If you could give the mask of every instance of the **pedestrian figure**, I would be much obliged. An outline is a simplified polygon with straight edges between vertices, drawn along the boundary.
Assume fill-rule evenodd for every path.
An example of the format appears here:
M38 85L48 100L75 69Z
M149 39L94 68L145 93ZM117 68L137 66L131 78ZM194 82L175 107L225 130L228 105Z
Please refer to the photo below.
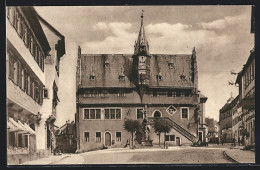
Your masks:
M222 137L221 140L222 146L224 142L224 139Z
M208 146L208 137L205 137L205 146Z
M238 144L240 147L240 135L238 138Z
M216 138L217 144L218 146L219 144L219 138Z
M232 145L235 146L236 146L236 140L234 136L232 140Z

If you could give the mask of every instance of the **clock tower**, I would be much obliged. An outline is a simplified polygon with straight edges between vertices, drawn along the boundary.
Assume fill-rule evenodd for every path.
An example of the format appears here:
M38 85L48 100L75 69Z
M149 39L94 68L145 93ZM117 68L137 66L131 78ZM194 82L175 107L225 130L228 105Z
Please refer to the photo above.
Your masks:
M148 86L149 84L150 65L149 46L148 42L146 38L145 33L143 22L143 12L142 10L141 19L141 25L137 41L135 42L133 60L133 69L134 77L136 85L141 85Z

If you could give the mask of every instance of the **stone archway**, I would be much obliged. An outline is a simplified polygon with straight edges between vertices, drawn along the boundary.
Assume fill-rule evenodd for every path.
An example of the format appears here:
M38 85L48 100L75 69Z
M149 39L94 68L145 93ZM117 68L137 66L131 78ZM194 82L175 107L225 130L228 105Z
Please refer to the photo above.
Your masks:
M111 146L111 134L109 132L105 132L105 146Z

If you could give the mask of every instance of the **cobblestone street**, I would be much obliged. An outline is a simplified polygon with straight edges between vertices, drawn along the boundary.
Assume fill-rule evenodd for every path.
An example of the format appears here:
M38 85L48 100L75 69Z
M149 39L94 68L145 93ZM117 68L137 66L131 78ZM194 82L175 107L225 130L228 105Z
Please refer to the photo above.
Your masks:
M236 148L231 149L229 144L222 145L211 145L208 147L191 147L187 146L179 147L171 147L168 149L153 148L141 149L136 149L132 150L127 148L121 148L102 150L95 151L78 154L71 154L59 156L53 156L55 161L51 162L46 159L42 159L24 163L24 165L49 164L55 165L60 164L119 164L223 164L246 163L254 163L254 151L246 151Z

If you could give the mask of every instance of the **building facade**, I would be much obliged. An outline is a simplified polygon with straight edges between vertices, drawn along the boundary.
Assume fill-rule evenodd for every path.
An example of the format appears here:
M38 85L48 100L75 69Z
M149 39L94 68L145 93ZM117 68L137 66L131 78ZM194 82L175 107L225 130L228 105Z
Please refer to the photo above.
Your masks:
M170 121L173 128L166 136L166 143L169 145L191 144L198 139L203 140L205 133L205 107L206 97L199 93L198 88L198 77L196 55L195 47L191 54L174 54L170 55L158 54L150 54L148 41L146 40L142 14L141 19L141 25L137 41L135 42L133 54L81 54L81 47L78 48L78 55L76 79L76 83L77 111L76 115L77 139L77 149L83 151L99 149L104 146L113 147L123 147L131 139L131 134L125 131L123 126L126 119L140 120L141 123L145 117L148 118L148 122L152 122L153 118L160 117L164 118ZM153 144L159 144L158 136L151 127L149 137L153 142ZM135 144L138 145L143 137L136 133L135 138ZM161 140L165 140L162 135Z
M57 152L66 153L75 153L76 149L77 149L76 132L76 126L74 121L70 122L71 121L67 121L66 124L65 124L56 130L55 129L56 147Z
M235 132L236 131L241 131L240 135L242 135L243 139L246 139L245 144L246 145L254 145L255 143L255 50L254 47L252 51L251 49L250 55L248 59L241 72L238 74L236 82L239 86L239 100L238 113L237 117L239 118L234 117L234 121L239 125L234 127Z
M49 39L42 27L37 13L33 7L7 7L6 12L7 48L6 55L7 77L6 75L7 95L7 135L8 141L7 146L8 160L8 164L17 164L40 157L44 157L51 154L51 150L48 150L44 142L48 139L44 137L47 132L44 125L45 123L44 117L46 117L46 113L42 110L46 102L44 99L44 88L49 87L48 80L48 76L54 74L53 72L49 72L46 63L46 57L49 56L54 47L50 46ZM52 113L48 113L48 117Z
M206 121L208 131L207 136L208 138L210 143L217 143L218 138L219 138L218 134L219 130L218 122L216 121L212 118L205 118L205 123Z
M219 122L220 138L223 138L224 140L224 142L232 142L233 137L232 124L232 116L235 111L236 113L236 106L238 102L238 95L235 99L231 96L227 101L227 103L220 109L219 114Z

